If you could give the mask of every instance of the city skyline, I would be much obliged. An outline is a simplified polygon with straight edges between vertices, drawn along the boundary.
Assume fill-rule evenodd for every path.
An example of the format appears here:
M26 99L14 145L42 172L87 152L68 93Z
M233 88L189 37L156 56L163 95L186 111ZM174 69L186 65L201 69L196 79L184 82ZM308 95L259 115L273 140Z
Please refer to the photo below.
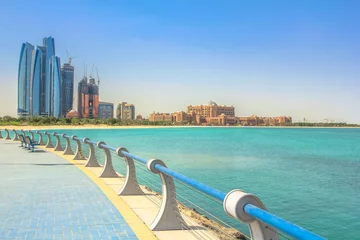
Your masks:
M355 104L360 101L358 80L360 71L356 65L359 59L359 34L356 30L360 20L355 11L359 6L358 1L336 2L320 1L316 3L288 3L280 0L278 5L259 1L259 4L230 1L226 4L200 1L196 3L185 1L174 3L159 2L151 4L144 2L141 6L135 3L108 1L104 4L93 2L88 4L67 2L54 4L35 2L25 10L21 8L21 1L1 3L0 25L5 38L0 39L2 54L0 59L3 75L0 81L2 91L0 101L9 103L0 109L0 116L9 115L16 116L17 67L19 60L19 47L22 42L35 42L44 35L56 38L56 55L63 59L67 59L65 50L68 49L71 56L75 56L75 87L83 76L84 63L98 66L103 80L99 95L106 96L105 102L129 101L135 105L139 114L146 116L153 111L170 112L183 109L190 104L203 104L210 100L228 105L235 105L239 117L254 114L260 116L292 116L294 121L302 121L304 117L310 121L322 121L326 119L360 124L360 115ZM69 11L66 18L59 18L65 8ZM35 16L36 10L42 9L44 16ZM50 14L46 10L55 8L59 10ZM22 31L13 31L23 25ZM19 21L18 16L28 21ZM253 9L252 13L247 13L247 9ZM35 30L29 26L40 26Z

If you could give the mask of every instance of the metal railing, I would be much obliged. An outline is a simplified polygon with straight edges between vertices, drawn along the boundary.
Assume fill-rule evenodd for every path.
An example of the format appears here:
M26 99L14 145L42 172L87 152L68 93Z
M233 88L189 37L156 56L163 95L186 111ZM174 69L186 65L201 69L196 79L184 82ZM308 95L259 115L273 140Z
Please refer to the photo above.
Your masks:
M127 148L121 147L115 148L107 145L103 141L98 142L92 141L88 138L80 138L76 136L69 136L65 134L52 133L29 130L32 141L35 133L39 134L39 145L45 145L45 148L52 148L56 151L63 151L63 155L74 155L74 160L86 160L85 167L103 167L99 177L120 177L113 167L112 158L114 155L124 159L126 164L126 174L124 184L118 193L120 195L141 195L145 193L139 185L138 180L139 176L136 175L136 165L143 166L151 173L159 175L162 182L162 193L160 210L150 226L150 230L178 230L183 229L186 223L179 212L179 209L175 187L174 180L182 184L190 187L194 190L221 203L226 214L248 225L250 231L251 239L258 240L277 240L282 233L296 239L306 239L315 240L323 238L311 232L268 212L260 199L255 195L236 189L226 193L206 185L170 169L165 164L161 159L146 159L128 152ZM98 159L97 150L103 150L104 164L99 164ZM11 140L9 130L3 130L6 134L5 139ZM17 131L13 130L14 134L12 140L15 141L19 138ZM71 140L76 143L76 151L71 150ZM61 138L65 139L65 148L61 144ZM88 154L84 154L84 148L88 145ZM55 137L56 142L54 147L51 136ZM44 143L44 135L47 135L47 144ZM21 134L26 135L22 129ZM0 138L4 138L1 134L0 130ZM148 182L152 179L147 178L147 182Z

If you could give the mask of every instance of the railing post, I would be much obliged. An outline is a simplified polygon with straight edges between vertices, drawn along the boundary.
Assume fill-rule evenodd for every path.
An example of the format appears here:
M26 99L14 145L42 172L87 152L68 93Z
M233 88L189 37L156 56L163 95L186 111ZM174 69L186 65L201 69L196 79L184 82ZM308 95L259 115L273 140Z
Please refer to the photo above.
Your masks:
M64 150L61 145L60 138L56 132L55 132L51 135L55 136L57 141L56 140L56 144L54 150L55 151L62 151Z
M54 146L53 146L51 138L50 133L49 134L46 130L44 133L46 136L47 134L48 139L47 144L45 147L46 148L54 148Z
M62 134L62 136L66 141L66 145L65 149L63 153L63 155L74 155L73 151L72 151L69 137L65 134Z
M82 152L82 148L81 143L79 139L76 138L78 137L74 135L70 138L75 141L76 141L77 146L75 155L73 159L74 160L85 160L87 159L83 156Z
M127 148L120 147L116 149L116 154L120 157L124 158L126 163L127 167L126 177L124 185L118 193L118 195L142 195L144 194L140 187L136 178L136 170L135 166L134 161L133 159L122 154L121 152L128 152Z
M162 160L156 159L152 159L147 162L147 169L153 173L159 174L162 182L162 200L160 209L156 217L151 224L150 227L151 230L179 230L184 229L182 225L186 223L185 222L182 217L179 211L178 206L176 199L176 193L175 186L173 178L164 174L156 169L155 170L155 165L158 164L162 166L166 167Z
M119 177L115 171L113 167L112 161L112 157L109 149L103 147L102 145L106 145L105 142L100 141L96 144L98 148L103 150L105 154L105 158L104 165L102 171L99 175L100 178L104 177L111 178L115 177Z
M34 143L35 141L34 133L30 130L27 131L29 132L31 136L31 139Z
M40 146L44 146L45 144L43 140L43 136L41 132L39 130L35 132L39 134L39 139L38 143Z
M248 224L250 231L251 235L251 239L258 240L279 240L277 230L270 226L264 223L245 213L244 208L246 204L251 204L260 208L266 210L265 206L258 197L252 194L246 193L240 190L233 190L227 194L224 200L223 205L225 212L230 216L236 218L242 222Z
M4 138L2 136L2 130L0 128L0 139Z
M89 147L89 155L87 163L86 162L85 167L100 167L100 165L97 161L96 158L94 145L91 143L86 141L91 140L88 138L84 138L83 141L86 145L87 143Z
M14 134L15 134L13 139L11 140L15 141L19 141L18 134L16 130L14 128L13 130Z
M10 139L10 134L8 129L5 129L6 135L5 140L10 140L11 138Z

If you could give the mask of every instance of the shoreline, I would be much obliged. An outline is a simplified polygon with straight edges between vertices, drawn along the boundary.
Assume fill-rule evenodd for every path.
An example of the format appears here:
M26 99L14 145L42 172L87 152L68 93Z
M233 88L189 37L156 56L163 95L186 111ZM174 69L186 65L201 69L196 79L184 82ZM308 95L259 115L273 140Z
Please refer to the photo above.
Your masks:
M84 129L82 130L91 129L143 129L166 128L258 128L287 129L300 129L298 128L305 129L360 129L360 127L322 127L300 126L198 126L190 125L168 126L158 126L150 125L128 126L116 126L101 124L97 125L87 124L82 125L45 125L41 126L27 125L0 125L0 129L19 130L23 129L26 130L31 130L54 129Z

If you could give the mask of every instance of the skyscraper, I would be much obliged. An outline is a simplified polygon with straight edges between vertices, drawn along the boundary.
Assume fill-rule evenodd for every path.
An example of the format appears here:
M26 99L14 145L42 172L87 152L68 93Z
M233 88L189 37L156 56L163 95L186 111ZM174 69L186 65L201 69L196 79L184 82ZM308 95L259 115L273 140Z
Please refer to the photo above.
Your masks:
M49 65L50 71L50 110L49 115L58 118L61 116L61 95L62 91L61 88L62 84L61 69L60 58L55 56L51 56Z
M45 61L45 73L46 71L45 80L45 87L44 91L45 99L44 104L45 102L45 113L47 113L51 116L50 111L51 113L50 104L50 91L51 87L50 74L50 60L52 56L55 56L55 47L54 38L50 37L46 37L48 38L43 38L43 46L44 46L46 50Z
M40 115L41 93L40 94L41 89L42 73L42 60L43 56L41 48L38 47L35 51L35 54L33 62L32 78L31 76L32 81L31 86L32 84L31 91L31 115L34 116L38 116Z
M80 118L97 118L98 116L99 94L99 86L95 84L95 79L91 77L90 78L88 82L88 78L84 76L82 80L79 82L78 87L78 112L80 116Z
M74 78L74 67L69 63L64 63L61 69L62 81L62 114L60 115L65 116L71 110L73 109L73 98Z
M22 46L20 56L18 74L18 107L17 112L19 116L26 116L30 114L30 103L31 83L32 63L34 46L29 43L23 43Z
M18 74L18 109L17 111L19 116L51 116L60 117L61 115L62 76L60 66L60 59L55 56L55 49L54 38L48 37L43 39L43 46L38 46L34 50L34 46L29 43L24 43L22 46L20 56Z

